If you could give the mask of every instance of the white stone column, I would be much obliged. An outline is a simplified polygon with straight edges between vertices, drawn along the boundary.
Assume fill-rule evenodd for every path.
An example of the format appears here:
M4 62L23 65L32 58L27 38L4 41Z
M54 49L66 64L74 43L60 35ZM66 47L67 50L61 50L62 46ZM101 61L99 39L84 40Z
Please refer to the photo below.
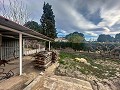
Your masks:
M22 75L22 34L20 32L19 37L19 56L20 62L19 61L20 64L20 68L19 66L20 70L20 75Z

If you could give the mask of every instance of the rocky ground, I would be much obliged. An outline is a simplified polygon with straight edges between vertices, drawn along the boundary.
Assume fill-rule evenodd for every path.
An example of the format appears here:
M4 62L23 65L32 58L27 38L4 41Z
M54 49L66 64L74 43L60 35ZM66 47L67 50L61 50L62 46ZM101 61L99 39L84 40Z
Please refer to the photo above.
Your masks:
M39 87L35 90L93 90L91 85L90 82L83 80L82 80L75 78L64 76L59 76L54 74L54 72L57 66L58 68L59 64L58 62L55 63L51 65L51 66L46 69L43 75L44 76L44 80L43 87Z
M55 76L52 76L48 78L45 79L44 86L45 87L49 90L93 90L91 84L89 82L82 80L74 78L62 76L58 76L54 75Z
M43 76L42 74L38 75L39 76L43 77L42 83L38 83L40 86L32 90L120 90L120 61L108 60L103 60L99 58L95 59L91 58L91 56L83 54L82 54L79 52L70 53L64 52L60 52L60 59L58 62L54 63L43 72ZM30 83L32 79L36 77L36 69L35 72L31 63L29 66L27 64L26 67L25 72L30 74L24 74L28 76L30 80ZM29 89L24 89L27 90ZM24 72L24 69L23 70ZM29 73L30 72L32 73ZM29 84L28 85L29 87Z
M57 75L63 76L67 76L71 77L76 78L90 82L93 88L93 90L120 90L120 61L107 60L103 60L98 58L96 59L92 59L91 57L76 53L72 53L71 55L71 53L61 52L60 55L59 66L56 68L55 73ZM85 60L80 60L83 59Z

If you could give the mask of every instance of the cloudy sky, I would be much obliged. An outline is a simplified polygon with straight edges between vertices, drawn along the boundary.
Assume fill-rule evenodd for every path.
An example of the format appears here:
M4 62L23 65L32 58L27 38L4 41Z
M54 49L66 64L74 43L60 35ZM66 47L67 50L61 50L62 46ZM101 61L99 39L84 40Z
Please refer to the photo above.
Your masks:
M88 41L90 38L95 39L97 38L99 34L109 34L113 36L118 33L120 33L120 0L45 0L46 3L47 2L52 5L53 11L55 15L56 25L57 30L58 34L59 37L64 36L67 34L71 33L75 31L79 32L84 33L85 36ZM31 15L30 16L31 20L34 20L40 23L40 18L43 12L42 9L44 1L44 0L20 0L26 4ZM9 0L4 0L4 2L6 6L9 5ZM1 0L0 0L1 2L3 1ZM12 1L14 0L10 0Z

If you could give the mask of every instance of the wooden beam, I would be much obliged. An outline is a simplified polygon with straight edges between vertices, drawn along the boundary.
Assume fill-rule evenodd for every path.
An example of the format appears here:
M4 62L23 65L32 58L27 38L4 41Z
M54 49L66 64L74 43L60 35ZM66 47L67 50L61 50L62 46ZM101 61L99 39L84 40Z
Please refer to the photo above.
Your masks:
M47 41L51 41L50 40L44 39L40 37L36 36L23 32L10 28L2 25L0 25L0 28L14 32L23 34L24 35L25 35L35 38Z

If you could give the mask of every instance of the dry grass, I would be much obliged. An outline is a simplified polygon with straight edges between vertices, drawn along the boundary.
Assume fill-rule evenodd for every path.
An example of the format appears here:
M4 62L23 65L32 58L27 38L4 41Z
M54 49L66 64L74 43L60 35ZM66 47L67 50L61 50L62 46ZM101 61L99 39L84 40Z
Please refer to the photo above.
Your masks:
M98 78L103 79L113 77L118 77L120 76L116 75L116 73L118 74L120 73L120 69L119 70L115 68L120 68L119 65L120 66L119 62L120 62L120 61L119 61L115 62L117 61L107 60L108 61L99 59L93 59L88 55L77 53L72 53L60 52L60 58L59 62L60 64L58 68L56 69L56 73L58 69L59 73L60 74L62 75L63 72L60 73L60 70L59 69L62 69L67 71L63 74L66 75L69 73L70 70L71 74L75 73L73 72L76 71L77 71L85 75L92 75ZM90 65L88 65L84 63L75 61L74 59L78 57L79 58L85 58ZM72 76L74 75L70 75Z

